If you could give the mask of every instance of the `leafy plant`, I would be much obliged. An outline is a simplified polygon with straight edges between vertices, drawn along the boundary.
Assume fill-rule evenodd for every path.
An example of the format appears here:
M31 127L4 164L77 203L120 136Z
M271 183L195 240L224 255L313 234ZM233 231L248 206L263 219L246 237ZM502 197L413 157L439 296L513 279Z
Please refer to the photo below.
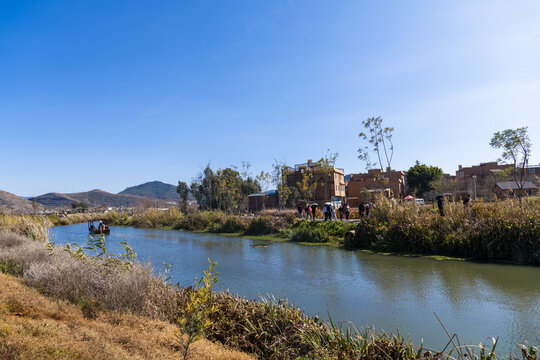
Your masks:
M217 306L209 304L214 286L218 283L218 274L215 270L217 263L208 259L209 265L209 269L204 271L204 275L201 279L197 279L195 287L189 294L188 300L186 304L186 311L183 317L179 317L177 321L179 328L175 334L182 349L182 357L187 360L191 352L190 346L196 341L200 339L206 330L212 323L210 316L218 310Z

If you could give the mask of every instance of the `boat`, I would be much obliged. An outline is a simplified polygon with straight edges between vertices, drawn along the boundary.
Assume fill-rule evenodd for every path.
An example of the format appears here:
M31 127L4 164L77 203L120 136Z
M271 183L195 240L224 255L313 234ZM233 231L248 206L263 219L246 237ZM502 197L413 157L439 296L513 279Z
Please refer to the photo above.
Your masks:
M108 225L106 224L104 224L104 229L96 228L93 222L94 221L88 221L88 229L90 234L99 235L110 235L110 229Z

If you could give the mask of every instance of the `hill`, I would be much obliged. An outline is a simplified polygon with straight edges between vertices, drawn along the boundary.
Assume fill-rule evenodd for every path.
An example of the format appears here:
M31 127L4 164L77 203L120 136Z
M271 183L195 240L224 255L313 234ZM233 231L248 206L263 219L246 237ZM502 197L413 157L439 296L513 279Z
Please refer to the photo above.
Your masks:
M172 200L176 200L180 197L176 191L176 186L158 181L152 181L139 185L127 188L118 194L125 194L136 195L155 199Z
M140 196L124 194L113 194L97 189L92 191L66 194L56 193L48 193L34 198L38 203L51 208L70 207L73 202L83 202L93 207L98 206L125 207L135 207L143 205L145 201L145 198Z
M0 190L0 212L26 213L31 213L34 211L33 207L32 202L16 195L11 193Z

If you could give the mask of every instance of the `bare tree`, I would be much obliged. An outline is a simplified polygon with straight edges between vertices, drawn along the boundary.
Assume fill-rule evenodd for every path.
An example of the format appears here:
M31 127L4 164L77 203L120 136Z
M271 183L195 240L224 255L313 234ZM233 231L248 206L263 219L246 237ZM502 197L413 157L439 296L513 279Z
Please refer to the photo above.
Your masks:
M383 127L383 119L380 117L371 117L361 123L367 131L367 133L362 132L358 135L361 139L368 142L368 145L358 148L358 158L366 162L366 169L371 169L378 164L382 172L384 172L384 163L387 169L391 169L391 163L393 156L393 149L392 137L394 129L393 127ZM370 152L374 152L377 156L378 162L371 162L370 157Z
M494 133L489 145L494 148L503 150L502 158L513 162L513 178L518 189L518 195L520 207L522 206L523 189L526 178L526 169L530 155L531 147L531 143L528 134L528 127L523 127L515 129L508 129Z

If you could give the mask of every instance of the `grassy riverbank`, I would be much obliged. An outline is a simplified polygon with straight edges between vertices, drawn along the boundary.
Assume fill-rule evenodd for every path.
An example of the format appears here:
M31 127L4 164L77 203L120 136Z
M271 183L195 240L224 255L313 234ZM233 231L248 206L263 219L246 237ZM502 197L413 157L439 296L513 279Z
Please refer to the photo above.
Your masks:
M406 254L421 254L447 256L494 262L509 262L519 264L540 265L540 207L538 202L526 203L521 209L516 202L509 201L486 204L476 204L469 208L465 208L460 204L447 204L445 208L445 216L440 216L438 211L430 211L416 207L394 206L389 201L379 201L377 208L373 210L369 217L362 218L356 227L354 236L346 236L344 247L351 249L367 249L376 251Z
M0 232L0 271L20 278L21 284L39 289L40 293L70 303L69 313L76 313L86 318L111 324L109 319L116 319L113 324L117 334L130 335L122 332L124 322L114 314L122 314L126 319L137 318L142 327L153 329L157 321L165 321L172 325L163 326L167 329L178 324L178 319L190 318L193 288L177 288L166 284L163 277L153 276L151 265L138 263L129 253L116 257L99 248L100 258L92 257L75 248L55 248L42 241L37 241L9 232ZM263 358L286 359L388 359L447 358L411 344L400 336L380 334L373 331L342 331L315 318L310 317L284 300L249 301L229 294L212 292L203 307L218 309L210 314L210 322L204 331L205 339ZM3 335L11 345L0 350L9 353L28 354L42 346L26 338L34 335L19 331L15 324L6 322ZM59 349L69 354L72 348L83 352L87 345L74 341L66 348ZM15 296L11 301L9 317L17 301L23 303L22 313L28 313L24 295L20 299ZM119 341L115 335L110 337L90 337L99 348L100 342ZM147 341L147 354L158 350L159 346L153 343L150 336ZM492 354L484 348L484 353L477 351L479 358L488 360ZM525 350L534 358L538 359L535 348ZM44 330L36 322L36 334ZM51 329L59 337L55 324ZM134 341L140 335L132 334ZM21 347L15 345L23 343L27 345Z
M354 227L353 224L344 222L296 221L296 213L291 211L274 212L263 215L254 216L244 215L233 215L218 211L200 211L185 214L176 209L161 211L154 209L147 210L138 212L131 216L114 212L110 212L106 214L73 214L63 218L55 217L48 217L54 225L66 225L95 221L102 219L111 225L140 227L145 228L170 229L224 234L250 238L258 240L287 241L306 243L331 243L336 244L341 242L346 232Z
M239 216L216 211L203 211L184 214L176 209L165 211L150 209L136 213L132 216L111 212L107 214L82 214L70 215L66 218L50 218L55 225L65 225L103 218L112 225L133 226L147 228L157 228L229 234L257 239L340 246L350 249L360 249L399 255L419 255L496 262L504 262L531 265L540 265L540 201L525 201L522 209L512 200L485 204L478 203L466 209L459 203L446 204L444 217L440 216L437 210L427 206L421 207L415 205L401 206L382 198L378 200L369 217L361 217L358 224L336 221L331 222L313 221L297 221L295 211L276 212L259 216ZM344 239L346 232L355 229L355 234Z

